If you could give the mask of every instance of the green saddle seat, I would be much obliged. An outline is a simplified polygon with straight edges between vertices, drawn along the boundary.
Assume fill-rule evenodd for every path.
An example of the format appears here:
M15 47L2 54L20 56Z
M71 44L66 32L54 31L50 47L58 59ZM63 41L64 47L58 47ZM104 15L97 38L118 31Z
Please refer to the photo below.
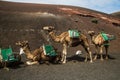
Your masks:
M113 35L109 37L110 36L106 36L108 35L102 32L101 35L105 41L112 40L116 39L115 38L115 36Z
M104 33L101 33L101 35L105 41L109 40L108 36Z
M77 30L68 30L68 31L70 38L79 38L80 34L81 33Z
M56 56L57 54L54 49L53 46L49 45L43 45L43 47L45 55L52 56Z
M18 61L17 57L16 59L12 51L12 48L8 48L6 49L1 49L1 51L2 61L6 61L11 62Z

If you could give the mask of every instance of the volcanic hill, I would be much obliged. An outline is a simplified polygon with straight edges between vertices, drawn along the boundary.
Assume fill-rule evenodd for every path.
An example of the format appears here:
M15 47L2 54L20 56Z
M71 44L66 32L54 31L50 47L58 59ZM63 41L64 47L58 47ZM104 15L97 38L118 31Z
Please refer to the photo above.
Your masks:
M14 50L15 51L19 51L18 46L15 45L15 42L24 40L28 40L30 44L30 46L32 50L41 46L48 43L46 39L47 39L47 35L43 35L43 34L41 31L42 27L47 26L53 26L55 27L57 32L55 33L59 34L70 29L77 29L81 31L83 33L90 39L86 31L93 30L97 33L103 30L107 33L112 34L116 36L116 40L112 41L110 45L110 53L116 53L120 52L120 48L119 50L120 44L120 19L115 17L108 14L103 13L96 11L91 10L84 8L72 6L58 5L40 4L24 3L20 3L10 2L0 1L0 48L5 48L9 46L10 44ZM55 45L57 49L61 48L61 44L51 41L53 45ZM71 48L70 47L69 52L74 52L78 49L82 49L81 47L77 47L75 48Z
M118 17L116 18L120 18L120 10L119 12L115 12L110 15L112 15Z

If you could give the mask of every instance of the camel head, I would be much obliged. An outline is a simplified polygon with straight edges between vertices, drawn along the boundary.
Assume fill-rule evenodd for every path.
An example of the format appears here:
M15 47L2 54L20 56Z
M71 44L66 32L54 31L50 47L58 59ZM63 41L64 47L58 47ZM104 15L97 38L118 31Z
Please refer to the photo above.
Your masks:
M20 46L20 54L19 52L20 55L25 54L24 50L27 48L29 48L29 46L28 41L19 41L15 43L17 44L15 45Z
M26 46L28 46L28 41L20 41L16 42L16 45L22 47L22 48Z
M90 36L94 36L95 34L95 32L93 31L88 31L88 33Z
M43 30L50 32L54 30L56 28L52 26L46 26L42 28L44 29Z

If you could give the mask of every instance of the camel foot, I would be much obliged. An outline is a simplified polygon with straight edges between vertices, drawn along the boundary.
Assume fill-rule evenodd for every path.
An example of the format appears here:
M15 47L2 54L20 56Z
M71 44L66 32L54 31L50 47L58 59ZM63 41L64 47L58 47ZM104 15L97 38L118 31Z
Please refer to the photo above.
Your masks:
M9 68L5 67L2 69L6 69L5 70L9 71Z
M108 60L108 56L104 59Z
M101 57L101 61L104 61L103 57L102 59Z
M85 59L84 62L87 62L87 59Z
M63 61L62 64L65 64L66 62L67 61Z
M93 63L92 59L90 62L91 63Z
M97 58L97 56L95 56L93 60L96 60Z
M61 63L62 62L65 60L61 59Z
M28 65L39 64L36 60L35 62L28 61L25 63Z
M45 61L45 64L49 65L51 64L47 61Z
M32 65L30 61L27 61L26 64L28 65Z
M95 61L96 59L97 58L92 59Z

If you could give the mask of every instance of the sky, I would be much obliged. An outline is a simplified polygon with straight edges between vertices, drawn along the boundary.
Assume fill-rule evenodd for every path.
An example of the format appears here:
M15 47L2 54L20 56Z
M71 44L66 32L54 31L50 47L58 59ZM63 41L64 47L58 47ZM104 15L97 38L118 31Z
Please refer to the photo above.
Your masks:
M55 4L58 5L56 4L63 5L70 5L75 6L82 7L94 10L106 13L108 13L108 14L120 11L120 0L1 0L3 1L7 1L18 2L31 3L35 3L40 4L38 3L42 4L40 3L45 4Z

